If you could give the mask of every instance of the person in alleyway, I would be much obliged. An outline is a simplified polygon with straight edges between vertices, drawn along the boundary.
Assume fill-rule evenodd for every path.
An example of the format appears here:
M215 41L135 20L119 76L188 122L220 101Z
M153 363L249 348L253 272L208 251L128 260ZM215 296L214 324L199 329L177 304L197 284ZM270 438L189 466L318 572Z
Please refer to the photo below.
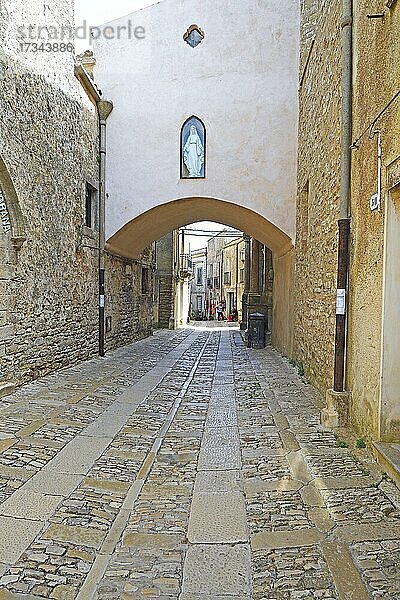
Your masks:
M217 320L220 321L224 320L224 307L222 303L223 302L219 302L216 308L217 316Z
M214 302L211 303L210 316L210 320L214 320L215 319L216 311L216 306Z
M228 320L232 322L236 322L238 319L238 312L236 308L237 307L233 307Z

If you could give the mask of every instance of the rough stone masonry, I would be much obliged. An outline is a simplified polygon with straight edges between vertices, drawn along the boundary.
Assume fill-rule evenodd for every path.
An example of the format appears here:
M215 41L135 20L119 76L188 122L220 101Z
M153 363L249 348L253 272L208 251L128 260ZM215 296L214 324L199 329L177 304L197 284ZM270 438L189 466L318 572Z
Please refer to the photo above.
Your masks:
M37 55L21 54L13 37L12 22L22 14L36 23L38 18L72 22L72 3L53 2L51 14L36 15L37 2L7 1L0 6L0 23L7 40L0 51L0 186L1 190L0 261L0 386L8 390L10 383L21 384L61 367L86 359L97 351L98 321L98 235L96 217L91 228L84 227L86 183L98 190L98 132L96 108L87 97L74 75L74 57L70 52L55 53L43 63ZM142 264L108 255L106 259L107 276L106 285L107 299L106 316L110 317L111 331L107 332L106 343L108 348L148 335L152 325L152 285L143 294L141 288ZM146 251L143 263L150 268L152 261L152 252Z

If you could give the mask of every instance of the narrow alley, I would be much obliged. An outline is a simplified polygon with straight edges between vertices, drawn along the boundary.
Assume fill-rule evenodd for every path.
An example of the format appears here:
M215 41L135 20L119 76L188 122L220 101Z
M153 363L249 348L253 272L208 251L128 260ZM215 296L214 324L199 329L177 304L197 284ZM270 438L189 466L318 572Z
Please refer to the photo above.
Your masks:
M0 599L157 599L161 600L340 599L369 599L394 600L400 598L400 577L396 566L400 559L399 497L395 487L383 476L367 449L356 449L355 441L345 431L341 440L319 425L320 399L289 362L270 347L259 351L247 350L237 329L186 329L173 332L161 331L154 336L117 350L104 359L97 358L29 384L3 400L0 411Z

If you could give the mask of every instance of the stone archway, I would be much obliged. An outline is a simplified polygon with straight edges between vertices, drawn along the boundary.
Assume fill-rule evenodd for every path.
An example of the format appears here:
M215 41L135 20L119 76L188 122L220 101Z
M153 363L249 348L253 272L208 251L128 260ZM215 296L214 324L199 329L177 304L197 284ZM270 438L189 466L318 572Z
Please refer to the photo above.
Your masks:
M127 223L107 240L106 249L112 253L135 260L139 259L142 251L153 242L161 238L169 232L198 221L212 221L236 228L262 243L272 251L274 266L273 332L272 337L275 347L290 356L292 352L292 324L293 310L292 291L294 250L291 238L275 225L257 212L235 203L212 198L198 197L194 198L184 198L161 204L141 214Z
M241 230L268 246L276 257L283 256L293 248L292 242L289 236L260 214L250 209L235 203L212 198L199 197L197 198L183 198L159 205L141 214L127 223L108 239L106 247L110 251L128 258L138 259L143 249L153 242L174 229L200 221L212 221L224 224Z
M11 317L13 309L13 300L15 296L13 292L13 285L15 274L16 252L21 246L25 239L25 231L24 222L15 188L3 160L0 157L0 396L9 392L12 387L11 379L12 377L11 366L6 358L6 348L13 336L13 326Z

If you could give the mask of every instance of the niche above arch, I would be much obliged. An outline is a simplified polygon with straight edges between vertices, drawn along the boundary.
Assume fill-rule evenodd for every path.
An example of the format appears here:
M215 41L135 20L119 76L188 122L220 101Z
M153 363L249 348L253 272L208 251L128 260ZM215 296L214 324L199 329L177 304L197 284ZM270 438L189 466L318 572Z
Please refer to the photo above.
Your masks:
M181 129L181 179L204 179L206 171L206 129L204 123L197 117L193 115L185 121Z

